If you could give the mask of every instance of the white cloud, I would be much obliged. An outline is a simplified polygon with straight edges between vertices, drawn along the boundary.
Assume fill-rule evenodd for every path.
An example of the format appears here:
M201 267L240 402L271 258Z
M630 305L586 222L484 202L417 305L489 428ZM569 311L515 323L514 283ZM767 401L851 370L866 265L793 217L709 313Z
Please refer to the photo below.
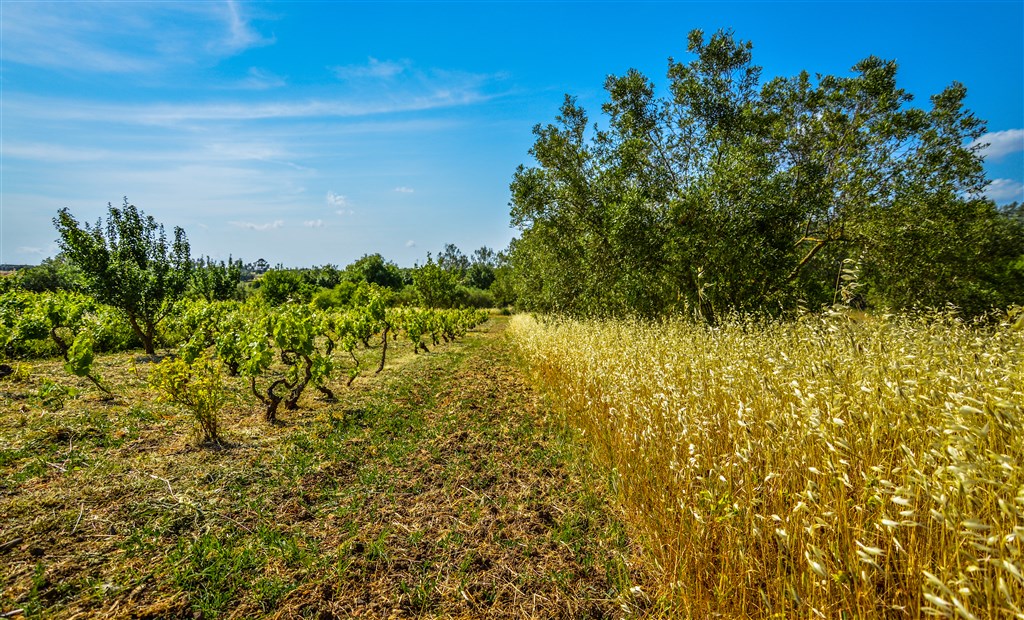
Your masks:
M136 106L96 105L80 102L59 112L59 118L144 124L164 124L192 121L236 121L270 119L332 117L344 118L403 112L411 112L473 104L485 101L490 98L474 91L443 91L421 96L413 96L401 101L374 101L363 99L322 101L318 100L270 102L264 103L163 104ZM57 115L44 109L35 112L26 111L26 115L50 117Z
M41 3L5 3L5 15L0 24L0 32L5 40L4 55L6 61L46 68L71 69L109 73L126 73L151 71L157 65L150 59L124 53L104 45L100 20L70 3L60 6ZM121 31L125 21L113 14L108 25L112 30Z
M235 54L249 48L268 45L274 42L274 38L265 38L253 29L240 12L237 3L233 0L227 0L225 15L228 29L227 36L222 40L214 44L214 49L220 48L224 52Z
M1001 179L993 179L984 192L988 198L999 204L1003 204L1015 201L1020 201L1024 200L1024 184L1016 180L999 178Z
M351 88L327 98L279 95L274 101L248 97L231 100L198 100L194 98L176 102L123 103L107 100L25 95L20 93L6 96L4 102L5 116L90 123L106 122L121 125L179 125L188 123L228 121L232 123L271 119L324 118L353 118L475 105L492 100L502 93L487 93L489 75L466 76L442 72L427 76L422 74L393 88ZM232 83L234 87L270 89L283 79L256 68L246 81Z
M337 207L345 207L349 205L348 199L343 195L336 194L332 191L328 191L326 197L328 204Z
M402 186L400 187L396 187L393 191L400 193L414 193L414 190L411 188Z
M230 222L233 225L240 228L259 231L281 228L284 224L284 220L276 220L269 223L256 224L258 223L234 221Z
M370 57L366 65L352 65L329 67L337 78L342 80L364 78L390 79L406 71L412 65L408 60L396 61L383 61Z
M0 21L0 30L5 41L4 52L5 61L63 71L154 75L164 68L214 61L237 54L249 48L273 43L273 39L260 35L234 0L223 2L182 3L4 2L4 19Z
M303 226L311 228L318 228L324 226L324 223L322 219L317 219L315 220L308 220L303 222Z
M417 246L414 240L409 240L405 243L405 247L410 248Z
M256 67L251 67L246 78L237 83L236 87L251 90L268 90L285 86L286 82L283 78L265 70L260 69Z
M981 155L990 160L997 160L1016 152L1024 151L1024 129L1011 129L986 133L972 143L971 146L986 145L980 151Z

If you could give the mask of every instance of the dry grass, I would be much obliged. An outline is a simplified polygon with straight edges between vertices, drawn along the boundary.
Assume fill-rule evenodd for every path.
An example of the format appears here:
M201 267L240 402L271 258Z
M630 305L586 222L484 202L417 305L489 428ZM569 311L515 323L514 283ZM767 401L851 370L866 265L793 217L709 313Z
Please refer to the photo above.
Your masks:
M157 404L145 380L151 365L130 355L103 356L97 368L119 396L107 403L85 387L62 406L43 397L48 382L72 383L56 362L37 363L2 381L0 388L0 615L19 609L28 617L64 618L261 617L487 617L498 618L607 617L645 604L636 589L625 529L605 509L601 485L576 467L572 443L545 425L538 399L508 360L499 338L505 319L497 319L458 342L413 357L410 347L394 353L384 374L359 378L350 390L335 385L341 403L306 398L276 426L268 426L241 379L230 381L232 398L219 420L226 447L196 445L193 420L171 405Z
M787 322L735 321L713 329L685 323L577 322L514 317L509 331L544 386L591 443L595 456L613 481L629 530L646 543L649 562L663 575L659 591L684 617L898 617L1023 618L1024 448L1024 332L1007 325L973 328L944 313L914 317L855 317L839 313Z

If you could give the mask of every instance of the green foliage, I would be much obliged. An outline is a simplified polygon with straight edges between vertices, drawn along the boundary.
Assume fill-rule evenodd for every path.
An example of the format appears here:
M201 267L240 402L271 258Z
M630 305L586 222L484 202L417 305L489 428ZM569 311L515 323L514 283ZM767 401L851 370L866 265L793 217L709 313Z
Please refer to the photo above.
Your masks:
M584 315L661 315L681 312L711 322L732 311L778 311L831 304L843 260L854 257L863 264L864 297L880 308L955 303L971 314L1022 299L1013 266L1024 254L1024 231L981 195L986 184L976 139L984 133L984 124L962 107L967 91L957 83L932 98L930 110L911 107L911 96L896 85L896 63L871 56L853 66L851 76L799 76L761 82L761 69L752 63L752 46L722 31L707 38L699 29L689 34L690 63L669 60L669 95L657 97L653 83L635 70L606 79L605 128L594 128L585 110L568 96L553 124L535 126L534 167L519 166L512 183L512 221L523 233L511 249L512 279L499 284L502 299L516 299L528 309Z
M358 287L357 283L350 281L343 281L333 288L329 289L323 289L314 294L311 303L317 308L322 310L330 308L343 308L349 306L353 295Z
M94 347L95 341L92 333L86 331L76 335L68 349L64 366L65 370L71 374L81 377L90 377L92 365L95 358Z
M98 327L95 302L90 298L80 294L63 291L52 293L31 293L18 291L0 295L0 336L6 357L19 353L40 353L47 349L32 348L29 343L41 341L51 343L56 352L63 357L65 370L71 374L88 379L108 395L110 391L92 370Z
M388 289L377 285L362 283L352 297L350 306L343 310L331 309L320 312L316 315L321 335L326 339L326 347L316 363L326 365L314 385L331 400L334 394L324 385L323 379L327 377L335 366L330 355L337 347L348 354L353 362L347 372L349 386L361 372L361 364L355 353L357 347L361 342L365 347L370 348L370 339L376 335L381 333L381 359L378 371L382 370L386 360L388 332L391 328L387 314L387 308L392 292Z
M437 258L437 264L440 268L453 274L458 281L463 281L470 266L470 261L455 244L447 243Z
M93 335L95 339L95 351L105 353L126 351L139 348L142 344L137 335L131 327L123 313L107 305L97 303L93 309L94 320L93 327Z
M313 287L330 289L336 286L342 282L344 278L344 272L339 270L335 265L328 264L323 266L314 266L313 268L300 270L304 281Z
M363 365L356 353L359 348L378 348L380 356L377 372L383 370L391 337L408 328L419 348L427 349L422 339L429 337L435 343L454 340L487 318L487 313L474 310L438 310L392 307L394 292L386 287L363 282L353 286L344 305L323 304L321 295L311 304L287 303L272 307L255 298L242 302L209 302L194 299L178 302L175 313L168 323L169 338L178 343L177 360L189 367L213 355L232 376L241 376L248 380L251 393L263 404L265 419L275 423L281 404L288 410L296 409L305 390L311 386L330 401L336 399L328 383L340 368L350 384L362 373ZM349 287L342 283L335 290Z
M236 299L238 295L238 288L241 281L242 271L242 260L233 260L229 255L228 262L216 262L207 257L195 261L190 288L192 294L209 302Z
M415 354L420 348L425 352L429 352L426 346L422 341L423 337L431 333L432 316L429 310L418 308L403 309L403 311L396 319L397 325L404 329L406 336L414 345L413 350Z
M229 369L232 374L238 374L249 379L252 393L264 404L266 421L275 422L278 408L283 402L288 410L297 408L299 399L308 384L321 386L333 370L329 347L318 339L320 323L312 308L297 304L288 304L274 308L265 308L252 304L226 309L213 323L214 327L209 337L220 359ZM186 356L190 347L183 347ZM276 359L281 365L275 366Z
M20 283L16 274L0 274L0 295L2 295L15 290L20 290Z
M476 262L471 264L464 279L465 283L470 287L483 290L489 289L495 280L495 271L493 267L483 263Z
M51 292L62 291L81 292L84 288L83 276L80 270L66 259L65 255L59 255L53 258L44 259L39 266L20 269L16 274L15 280L19 288L32 292Z
M49 411L59 411L64 409L68 400L73 398L78 394L77 390L60 384L48 378L44 378L41 382L40 386L35 395L37 401L43 408Z
M392 327L403 334L413 345L414 352L430 352L423 340L429 336L435 346L442 341L449 342L461 337L470 329L485 322L488 318L487 311L476 309L438 309L407 307L389 309L388 320Z
M224 330L223 322L227 314L237 308L239 304L231 301L217 302L209 302L202 300L186 300L178 304L176 311L169 323L170 340L178 344L178 354L189 362L195 361L208 348L216 343L217 336Z
M459 286L457 290L457 306L467 308L488 308L495 307L496 303L494 297L490 291L470 286Z
M306 280L300 270L273 269L263 274L258 281L260 295L266 303L272 306L279 306L290 301L304 303L308 302L318 287Z
M409 283L403 289L392 296L392 304L396 306L417 306L420 302L420 295L414 284Z
M155 353L156 327L170 310L173 302L184 294L190 280L192 269L189 245L183 229L175 227L173 241L168 240L163 227L151 216L146 216L126 199L120 209L108 204L108 218L105 223L101 220L94 225L80 225L67 208L60 210L53 222L60 236L59 243L69 262L82 272L86 290L100 302L107 304L121 311L149 354Z
M226 402L226 392L223 386L221 364L213 359L210 354L202 354L190 360L181 357L167 358L160 362L153 370L150 376L150 384L158 391L160 400L183 406L193 415L203 442L219 442L217 414Z
M506 265L498 267L494 270L495 277L489 291L493 297L494 303L494 307L509 307L515 305L517 300L515 289L515 281L513 275L511 266Z
M440 264L434 262L429 253L427 263L416 270L413 276L414 284L419 294L421 305L432 308L450 308L456 305L458 297L457 290L459 278L456 274L443 268Z
M344 269L347 277L353 282L365 282L396 290L403 288L404 284L401 272L393 262L386 262L380 254L365 255Z

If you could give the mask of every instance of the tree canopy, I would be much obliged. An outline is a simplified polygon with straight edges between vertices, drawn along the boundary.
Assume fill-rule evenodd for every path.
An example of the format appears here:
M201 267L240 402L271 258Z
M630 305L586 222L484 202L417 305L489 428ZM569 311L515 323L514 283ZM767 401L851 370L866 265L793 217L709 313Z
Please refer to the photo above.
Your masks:
M1024 253L1024 227L982 195L986 186L978 140L986 125L963 106L967 90L957 82L931 98L930 110L913 107L911 95L897 86L897 63L872 56L856 64L849 76L809 75L763 81L750 45L724 30L709 36L696 29L688 37L689 62L668 61L669 93L656 97L654 83L636 70L607 78L603 123L593 125L585 110L567 95L555 123L535 126L534 166L519 166L511 185L511 221L523 232L511 255L520 303L534 309L582 314L629 314L651 316L681 312L709 321L728 311L774 311L832 303L843 276L858 279L861 299L884 308L954 303L970 313L1024 299L1020 267Z
M114 307L123 314L149 354L155 353L156 327L171 309L172 302L184 295L189 283L193 266L190 256L190 247L183 229L175 226L173 241L168 241L163 225L157 223L152 216L147 216L125 199L122 207L118 208L108 204L108 217L105 223L101 218L94 226L79 224L67 208L60 210L54 224L60 236L58 242L67 260L82 273L86 289L96 300Z

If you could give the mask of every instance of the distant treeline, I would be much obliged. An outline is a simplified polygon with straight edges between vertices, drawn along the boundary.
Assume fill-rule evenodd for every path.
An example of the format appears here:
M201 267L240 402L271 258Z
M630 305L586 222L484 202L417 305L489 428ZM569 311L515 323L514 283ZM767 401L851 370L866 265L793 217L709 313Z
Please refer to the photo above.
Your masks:
M346 305L361 282L376 284L393 290L392 303L400 305L421 305L440 308L474 307L478 308L505 307L514 303L506 255L483 246L467 257L455 244L447 244L435 259L430 254L425 265L403 268L377 254L368 254L342 268L331 264L302 268L271 267L263 258L249 264L233 257L224 262L205 257L191 260L185 297L202 298L208 301L242 299L256 294L272 306L290 301L313 303L321 307ZM0 271L14 272L0 281L0 292L17 289L33 292L61 291L88 292L88 286L80 269L63 252L36 265L4 265Z

